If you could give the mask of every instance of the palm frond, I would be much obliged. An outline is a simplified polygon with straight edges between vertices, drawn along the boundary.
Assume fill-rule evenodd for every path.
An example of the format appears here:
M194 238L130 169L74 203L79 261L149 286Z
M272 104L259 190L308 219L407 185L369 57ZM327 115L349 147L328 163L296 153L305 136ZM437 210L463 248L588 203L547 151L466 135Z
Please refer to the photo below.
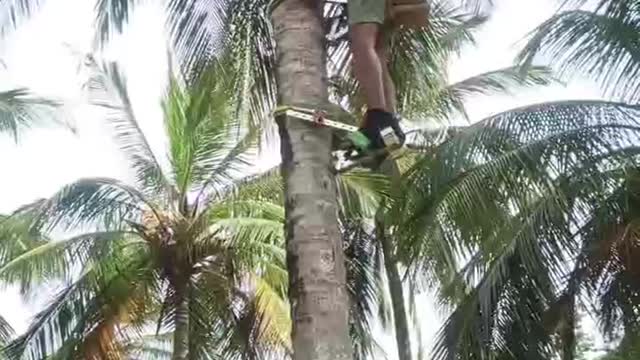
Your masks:
M31 17L39 8L43 0L5 0L0 6L0 38L4 37L12 30L16 28Z
M112 39L113 35L122 33L126 25L136 6L140 2L137 0L97 0L95 7L96 16L94 24L96 30L94 42L98 47L102 48Z
M422 119L427 118L444 121L450 117L449 109L441 107L435 95L447 84L446 62L465 45L473 44L474 40L473 34L487 19L484 15L470 14L443 1L433 11L430 27L423 30L408 29L395 34L389 51L391 55L390 64L390 72L396 87L396 92L398 112L408 119Z
M58 123L58 116L57 112L61 104L57 101L35 96L27 89L22 88L0 91L0 133L6 133L11 135L16 142L23 131L32 127Z
M354 347L354 358L358 359L379 358L387 358L383 347L377 343L373 335L372 321L379 316L383 324L388 324L390 310L384 300L384 289L380 264L381 252L377 239L367 230L364 220L343 216L341 218L341 230L345 245L345 256L347 276L347 287L350 298L350 333Z
M14 336L14 331L12 327L10 325L7 320L0 316L0 346L2 346L10 339Z
M476 75L449 85L444 88L441 92L435 95L442 103L441 107L448 110L453 115L462 110L462 115L468 118L463 106L469 97L479 95L513 94L513 90L529 87L549 85L555 80L549 68L540 66L523 69L513 66Z
M281 244L284 236L282 222L265 219L246 217L235 217L224 219L212 219L214 231L229 236L229 241L234 247L251 249L254 251L260 250L272 253L277 249L280 250L278 244ZM256 254L251 254L252 259Z
M249 151L254 144L256 133L241 128L241 119L235 118L232 113L232 104L229 100L235 90L229 82L224 69L212 67L204 73L187 88L181 89L174 78L171 84L164 106L167 132L169 136L169 144L174 176L181 196L185 197L187 192L197 190L204 191L211 187L220 187L232 181L248 164Z
M219 37L224 36L224 25L228 18L227 9L232 1L224 1L213 4L205 4L200 0L190 0L184 1L170 0L166 2L167 24L171 38L173 48L183 69L188 73L195 70L197 66L210 60L220 51L220 41Z
M172 196L174 189L164 173L161 165L142 130L135 114L128 92L125 75L116 62L98 63L94 61L89 65L93 72L85 86L88 90L91 103L106 111L105 116L108 123L113 127L115 139L126 156L132 169L136 174L136 179L140 187L149 195Z
M236 180L227 190L219 191L223 194L222 198L231 198L239 200L251 200L268 201L278 205L284 202L283 198L284 190L279 167L277 166L261 173Z
M360 170L354 170L346 173L340 174L337 178L340 211L348 218L361 219L368 218L372 218L380 205L390 198L390 181L386 176L371 172Z
M546 306L548 299L545 295L550 291L542 284L549 283L538 270L538 274L524 270L523 263L524 259L520 258L521 250L513 248L500 255L492 262L485 276L473 290L460 304L445 322L434 346L434 359L460 358L465 359L480 359L491 353L516 353L534 359L542 359L549 358L549 335L541 326L540 317ZM527 241L527 246L534 245ZM521 334L527 334L526 339Z
M39 232L31 230L31 226L33 219L32 214L22 214L21 209L17 209L13 214L5 216L0 214L0 267L11 260L32 249L49 242L48 237Z
M219 2L214 5L196 0L184 1L170 0L167 7L169 29L179 61L190 82L191 77L197 78L211 66L222 63L229 74L235 91L230 98L235 105L234 116L243 120L243 125L253 131L260 128L268 143L274 139L276 128L270 120L270 112L276 103L275 66L275 44L269 16L269 0L250 1L228 0Z
M274 284L259 278L254 278L255 288L253 297L254 319L256 331L256 340L261 343L263 347L279 349L283 353L291 353L292 349L290 333L291 327L291 323L288 300L286 292L281 291L288 283L288 278L285 277L282 282Z
M490 12L495 4L493 0L456 0L455 2L461 5L461 6L469 11L476 13L486 13Z
M136 357L136 359L145 360L170 360L172 356L172 342L173 332L166 332L166 333L150 335L143 335L128 342L124 346L126 353Z
M398 222L399 235L403 240L400 254L419 277L427 274L440 285L442 299L459 303L444 327L435 350L435 358L482 358L483 354L519 351L533 358L545 358L548 354L549 332L540 327L538 319L563 290L564 282L571 271L567 265L586 233L582 230L596 204L617 193L619 176L637 161L640 118L638 108L625 104L580 101L533 105L496 115L453 136L431 153L427 153L410 172L405 184L405 205L413 203L398 214L415 214ZM526 349L511 336L528 333ZM611 218L596 214L598 219Z
M98 261L112 251L117 239L124 235L120 232L101 232L99 233L89 233L57 241L51 241L30 249L0 264L0 279L3 283L10 284L16 283L20 285L21 292L25 295L38 290L39 286L43 285L46 281L69 280L72 275L74 266L87 263L89 259Z
M156 275L149 267L145 252L128 252L126 258L112 257L87 269L77 280L64 286L42 311L38 313L25 333L14 340L6 347L5 352L10 358L41 359L54 354L59 358L69 359L78 358L101 358L112 352L117 352L119 346L126 338L121 337L125 334L118 330L133 318L146 311L155 304L150 296L154 291Z
M223 358L230 359L282 359L289 351L289 316L286 304L286 297L276 288L264 281L264 277L227 268L225 269L209 265L192 284L190 302L190 357L209 359Z
M269 285L284 297L286 293L288 277L286 270L286 259L284 247L284 209L281 205L257 200L232 200L215 205L209 212L208 228L196 245L200 254L213 254L220 253L215 249L223 246L231 251L229 255L233 260L235 268L239 271L257 274L265 284Z
M611 2L611 7L604 12L580 10L571 10L559 13L538 26L517 58L518 62L526 66L532 64L538 56L547 56L554 61L552 66L558 69L560 75L565 76L574 73L581 73L598 80L607 94L627 102L637 102L640 95L639 91L640 55L637 36L640 29L637 21L640 11L635 3L629 4L626 0L618 3ZM619 11L626 7L624 11Z
M576 164L598 154L605 154L613 148L628 147L638 134L638 109L632 106L617 103L578 101L551 103L534 105L499 114L472 126L450 139L437 149L436 153L428 154L415 165L408 181L418 185L423 180L430 182L419 190L425 194L435 194L443 190L449 192L453 189L463 202L459 210L461 214L471 215L470 208L497 203L487 198L468 198L480 194L477 189L489 189L484 179L498 179L512 182L506 187L491 189L495 193L506 190L516 199L521 198L518 194L519 189L513 187L522 179L521 186L531 186L526 180L535 175L541 194L548 190L549 180L571 169ZM428 201L430 210L438 203L448 206L452 204L445 197ZM549 160L561 155L563 161ZM415 193L407 194L407 198L417 198ZM504 176L508 168L510 176Z
M47 199L43 199L24 207L20 212L33 214L34 218L33 229L44 232L55 228L68 229L78 229L84 226L93 226L99 229L116 230L125 228L128 221L138 221L144 211L149 211L159 218L155 205L146 200L145 196L135 189L114 179L104 178L88 178L79 180L64 187L51 197Z
M213 216L212 220L221 219L231 219L239 217L261 219L279 222L284 222L285 216L285 211L282 205L267 201L262 201L259 199L230 199L230 200L218 203L214 206L212 206L209 213Z

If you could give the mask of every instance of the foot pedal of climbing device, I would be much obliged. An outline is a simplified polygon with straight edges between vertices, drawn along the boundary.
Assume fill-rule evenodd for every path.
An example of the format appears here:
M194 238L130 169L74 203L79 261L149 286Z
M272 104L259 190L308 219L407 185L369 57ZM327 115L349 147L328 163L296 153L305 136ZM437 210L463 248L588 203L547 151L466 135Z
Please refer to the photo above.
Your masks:
M384 143L386 147L397 147L401 145L401 141L393 130L392 128L386 128L381 131L381 135L383 139Z

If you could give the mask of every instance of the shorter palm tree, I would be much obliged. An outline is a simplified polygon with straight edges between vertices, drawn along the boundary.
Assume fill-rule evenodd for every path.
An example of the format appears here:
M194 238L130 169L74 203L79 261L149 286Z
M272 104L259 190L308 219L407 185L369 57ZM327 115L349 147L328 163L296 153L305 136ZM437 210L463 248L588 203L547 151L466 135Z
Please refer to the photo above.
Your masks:
M108 122L114 126L115 136L130 164L134 180L129 182L108 178L81 179L64 187L50 198L37 201L22 208L13 215L31 218L30 230L44 234L55 230L77 233L63 240L37 242L10 257L0 268L0 279L9 282L20 280L31 288L45 280L62 282L61 289L35 318L27 331L9 343L4 352L11 358L40 359L47 356L64 359L124 358L125 355L154 349L152 342L169 341L172 359L207 359L216 355L250 359L286 355L289 350L289 318L286 298L287 278L282 232L283 210L267 198L253 199L241 196L249 190L238 191L235 185L236 177L246 170L255 138L255 133L243 133L235 109L231 78L217 64L187 87L179 85L180 79L172 77L163 107L168 146L168 158L165 166L152 151L137 121L128 96L124 77L115 64L99 66L89 85L95 104L106 110ZM147 335L155 331L164 335L150 340Z

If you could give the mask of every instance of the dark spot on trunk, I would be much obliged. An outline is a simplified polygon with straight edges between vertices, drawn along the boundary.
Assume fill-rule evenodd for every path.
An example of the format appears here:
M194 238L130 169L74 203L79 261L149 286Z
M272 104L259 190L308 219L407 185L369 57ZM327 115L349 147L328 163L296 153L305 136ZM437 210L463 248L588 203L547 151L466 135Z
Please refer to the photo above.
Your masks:
M286 116L281 116L276 119L278 125L281 147L282 166L287 167L291 162L293 158L293 153L291 143L290 135L286 127Z

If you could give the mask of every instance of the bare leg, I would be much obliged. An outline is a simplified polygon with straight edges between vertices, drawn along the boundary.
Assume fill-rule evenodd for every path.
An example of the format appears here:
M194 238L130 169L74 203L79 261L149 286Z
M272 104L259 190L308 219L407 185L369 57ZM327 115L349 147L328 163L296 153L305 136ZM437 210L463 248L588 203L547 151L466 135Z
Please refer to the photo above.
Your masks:
M368 109L373 109L386 110L386 104L384 88L383 67L376 51L376 45L380 29L380 25L375 23L362 23L358 24L353 24L350 30L351 40L351 50L353 55L354 65L354 73L364 93Z
M381 130L391 128L395 132L400 142L404 141L404 136L393 114L395 106L395 91L388 68L385 53L383 28L381 24L375 23L356 23L351 25L351 48L354 60L354 72L366 99L367 111L364 121L359 130L367 139L369 149L383 148L387 145L383 139Z
M385 99L385 110L389 112L395 112L396 108L396 99L395 86L391 77L388 65L387 52L387 45L385 41L384 35L380 33L377 40L376 45L376 50L380 63L382 73L383 81L383 88Z

